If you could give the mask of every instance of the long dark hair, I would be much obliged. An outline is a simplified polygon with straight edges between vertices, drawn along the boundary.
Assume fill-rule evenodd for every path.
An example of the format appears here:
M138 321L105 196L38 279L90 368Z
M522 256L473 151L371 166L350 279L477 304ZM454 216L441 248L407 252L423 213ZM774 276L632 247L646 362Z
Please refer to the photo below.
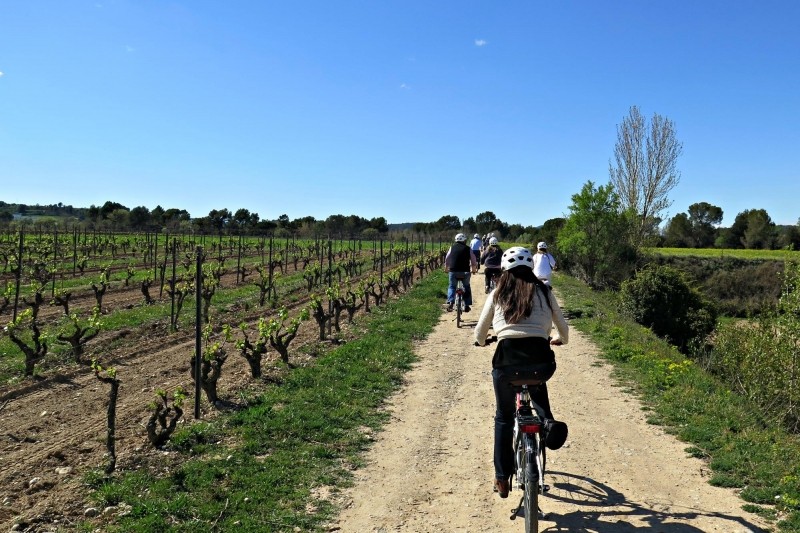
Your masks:
M548 307L552 310L548 292L549 288L535 276L532 269L525 266L522 266L503 271L497 283L497 287L494 296L495 302L502 307L506 323L511 324L517 323L531 315L533 308L535 295L540 301L543 295Z

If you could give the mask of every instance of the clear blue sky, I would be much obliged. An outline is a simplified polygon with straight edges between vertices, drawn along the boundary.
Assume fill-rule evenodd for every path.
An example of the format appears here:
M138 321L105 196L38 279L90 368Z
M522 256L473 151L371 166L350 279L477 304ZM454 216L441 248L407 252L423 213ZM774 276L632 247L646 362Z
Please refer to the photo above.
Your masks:
M537 225L568 213L571 197L589 180L605 185L618 125L635 104L648 119L654 112L673 120L684 149L678 164L681 176L668 216L687 211L690 204L705 201L723 208L725 227L744 209L766 209L777 224L796 224L800 211L800 0L506 0L340 0L160 0L1 0L0 13L0 201L31 204L65 203L81 208L111 200L125 205L187 209L193 217L206 216L211 209L248 209L264 218L342 215L385 218L391 223L435 220L446 214L467 218L489 210L504 222Z

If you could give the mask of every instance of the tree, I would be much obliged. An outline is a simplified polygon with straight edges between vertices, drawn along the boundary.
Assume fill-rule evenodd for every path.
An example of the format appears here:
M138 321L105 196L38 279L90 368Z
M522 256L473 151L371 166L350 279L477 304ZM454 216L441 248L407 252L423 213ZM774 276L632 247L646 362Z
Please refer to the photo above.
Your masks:
M498 220L495 214L489 210L484 212L480 213L475 217L475 221L477 228L477 232L483 235L498 229L502 224L502 222Z
M558 233L564 226L566 222L566 219L562 217L557 217L559 218L548 219L539 229L529 228L525 231L536 237L537 241L543 241L547 242L549 246L555 244L557 245L557 237Z
M694 247L695 243L692 224L689 217L684 213L680 213L669 221L665 229L665 240L664 244L666 247L685 248Z
M610 181L616 192L623 210L628 210L635 215L638 223L631 228L630 241L635 248L645 244L654 227L654 222L671 204L667 194L679 183L680 175L676 168L677 160L682 151L682 144L677 140L675 127L672 121L655 112L649 124L641 114L637 106L632 106L628 115L617 128L617 140L614 151L616 166L609 163Z
M387 220L383 217L375 217L369 220L369 228L373 228L380 233L388 233L389 230Z
M127 207L119 203L115 202L107 201L103 205L99 210L100 217L104 219L109 218L112 213L119 210L130 211Z
M248 209L240 208L233 215L232 219L239 229L255 228L258 223L260 218L257 213L251 213Z
M119 231L125 230L130 227L129 211L124 208L116 209L107 215L107 219L112 229Z
M459 218L459 217L452 215L445 215L435 222L435 226L437 230L442 231L455 230L459 230L463 227Z
M150 213L151 223L155 225L160 226L164 224L165 216L165 210L158 204Z
M750 210L745 210L736 216L733 224L728 228L722 229L715 242L715 247L722 248L739 249L744 247L744 235L747 228L747 220Z
M473 217L469 217L463 221L463 228L466 233L473 234L479 232L478 227Z
M141 206L136 206L130 212L128 218L131 229L138 230L142 230L147 228L151 221L151 212L147 207Z
M771 218L764 209L750 210L747 216L747 227L744 233L744 244L746 249L772 249L776 238L775 229L775 225Z
M619 236L628 233L631 220L620 209L619 199L611 184L595 188L594 182L589 181L582 188L580 193L573 195L569 214L563 227L559 232L557 238L559 250L563 258L562 264L565 269L594 287L616 287L621 282L629 277L636 260L636 250L624 239Z
M779 248L783 249L800 250L800 227L796 226L783 226L780 230L776 244Z
M209 226L214 230L221 233L223 229L230 220L231 220L232 216L230 212L227 208L220 210L214 209L210 211L207 218Z
M721 222L723 217L723 209L705 202L701 202L690 205L688 210L694 242L694 247L704 248L712 246L715 240L716 228Z

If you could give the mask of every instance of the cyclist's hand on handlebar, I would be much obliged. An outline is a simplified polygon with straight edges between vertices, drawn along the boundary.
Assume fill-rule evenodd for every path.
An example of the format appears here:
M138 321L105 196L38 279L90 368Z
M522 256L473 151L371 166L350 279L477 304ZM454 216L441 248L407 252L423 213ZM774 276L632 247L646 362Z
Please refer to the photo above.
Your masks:
M477 341L474 342L474 346L487 346L493 342L497 342L497 338L496 334L491 336L487 337L484 344L482 345Z

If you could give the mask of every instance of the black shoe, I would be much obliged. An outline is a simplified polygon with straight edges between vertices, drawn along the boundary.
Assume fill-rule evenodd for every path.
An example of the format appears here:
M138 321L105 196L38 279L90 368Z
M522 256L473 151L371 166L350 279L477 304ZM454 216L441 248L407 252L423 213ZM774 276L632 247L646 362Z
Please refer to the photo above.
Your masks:
M453 303L448 303L446 310L448 312L452 312L453 310Z
M465 312L465 313L470 311L471 309L471 307L469 306L465 306L463 312Z
M485 294L487 294L491 291L490 290L488 286L486 287L485 288Z

